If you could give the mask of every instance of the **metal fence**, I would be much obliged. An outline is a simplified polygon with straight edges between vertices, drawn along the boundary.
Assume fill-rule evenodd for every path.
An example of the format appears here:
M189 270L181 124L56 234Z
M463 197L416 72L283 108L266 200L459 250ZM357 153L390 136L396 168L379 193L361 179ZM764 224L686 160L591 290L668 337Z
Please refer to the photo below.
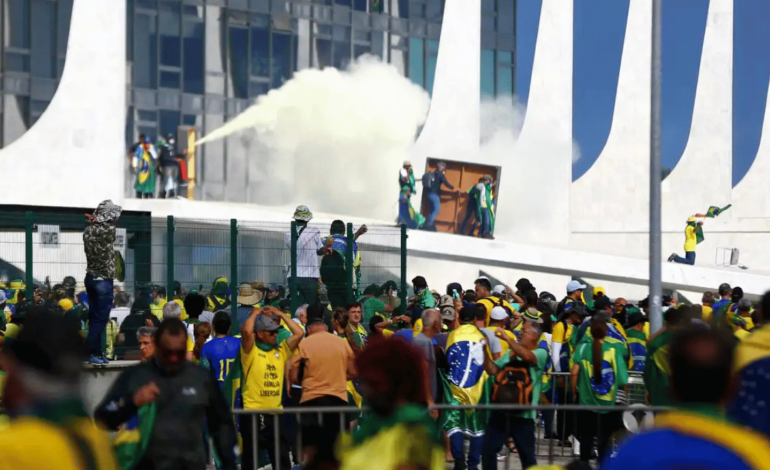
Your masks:
M125 259L125 278L115 282L116 290L126 291L133 300L141 293L165 288L167 300L182 297L193 289L205 295L212 287L215 279L223 277L228 280L228 294L234 316L237 305L238 285L243 282L279 285L286 294L295 291L291 247L297 240L293 222L280 223L264 221L155 218L146 213L124 212L117 223L115 249ZM77 292L83 292L86 263L83 241L83 231L88 223L80 211L64 210L16 211L9 208L0 212L0 286L13 294L22 290L31 299L36 289L63 283L68 276L74 278ZM405 304L406 284L406 232L405 227L395 226L371 226L356 242L361 261L359 269L354 268L354 259L347 252L342 265L348 277L344 286L346 301L355 300L367 285L394 281L402 297L400 303ZM310 223L320 230L322 240L329 236L329 228ZM348 223L346 238L352 241L354 227ZM321 301L326 289L320 284ZM288 233L295 234L287 240Z
M289 426L296 430L292 436L285 436L291 440L290 449L293 465L301 464L295 453L302 452L303 446L303 434L301 424L309 418L322 427L325 420L341 432L349 431L350 420L370 411L366 408L346 407L301 407L265 410L251 410L237 409L232 411L239 417L239 427L250 426L251 445L244 449L250 451L254 464L251 468L256 470L266 464L266 446L259 446L259 440L265 441L264 436L258 438L259 429L264 428L264 424L257 425L259 420L272 420L272 429L278 429L283 426ZM534 410L538 411L538 423L535 429L536 446L535 450L539 463L564 464L580 457L572 454L572 448L567 449L544 434L543 418L549 414L554 415L560 412L573 415L573 424L577 427L581 425L577 421L578 412L614 412L627 414L651 416L655 413L671 410L670 408L633 405L599 406L585 406L576 404L528 405L506 405L493 404L464 406L452 405L437 405L431 408L444 412L452 410L469 411L495 411L512 412ZM519 460L515 454L509 454L503 461L498 463L498 468L518 468ZM275 431L269 440L275 456L281 454L280 433ZM634 432L620 428L613 435L613 445L617 445L621 440ZM273 470L282 470L279 458L272 465Z

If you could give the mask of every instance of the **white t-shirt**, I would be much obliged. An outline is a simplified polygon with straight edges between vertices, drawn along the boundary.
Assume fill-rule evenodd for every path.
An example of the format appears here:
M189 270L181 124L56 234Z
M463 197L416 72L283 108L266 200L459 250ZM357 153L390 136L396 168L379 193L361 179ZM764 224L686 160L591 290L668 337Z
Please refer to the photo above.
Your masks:
M476 189L478 190L478 199L480 203L480 207L485 208L487 207L486 189L486 185L482 182L476 185Z
M491 329L487 328L481 328L482 332L485 336L489 345L491 353L494 354L502 353L502 347L499 338L497 338L495 334Z
M112 309L109 315L109 319L115 318L117 322L119 328L123 321L130 313L130 308L126 307L117 307Z
M297 228L301 231L297 241L297 278L312 278L316 279L320 278L320 274L318 262L318 256L317 251L323 247L319 229L314 227L306 226L304 230L300 227ZM285 234L285 244L287 248L291 249L291 232Z

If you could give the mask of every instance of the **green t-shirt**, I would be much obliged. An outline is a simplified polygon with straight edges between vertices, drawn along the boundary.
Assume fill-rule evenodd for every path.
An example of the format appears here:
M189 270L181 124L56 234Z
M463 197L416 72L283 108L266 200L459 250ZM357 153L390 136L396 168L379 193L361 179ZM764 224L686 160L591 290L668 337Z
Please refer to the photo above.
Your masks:
M602 379L600 383L593 381L593 352L592 343L580 342L572 358L574 363L580 366L577 388L579 399L579 404L591 406L611 406L615 404L618 387L628 385L628 374L626 362L618 350L606 342L602 342ZM599 413L607 413L607 411L599 411Z
M671 332L666 330L652 338L647 347L647 351L645 360L644 381L650 396L650 405L655 406L669 406L673 405L673 401L670 395L669 388L669 377L670 373L669 360L669 344L671 336Z
M531 405L538 405L540 401L542 382L542 377L548 361L548 354L546 349L538 348L532 351L537 359L537 365L530 366L529 370L531 378L533 382L532 400ZM502 368L512 360L512 350L507 350L500 358L495 361L496 366ZM537 410L529 410L525 411L512 413L518 416L535 420L537 419Z
M363 304L363 322L368 325L370 321L375 315L379 314L384 316L385 314L384 309L386 304L376 297L372 297L367 299Z

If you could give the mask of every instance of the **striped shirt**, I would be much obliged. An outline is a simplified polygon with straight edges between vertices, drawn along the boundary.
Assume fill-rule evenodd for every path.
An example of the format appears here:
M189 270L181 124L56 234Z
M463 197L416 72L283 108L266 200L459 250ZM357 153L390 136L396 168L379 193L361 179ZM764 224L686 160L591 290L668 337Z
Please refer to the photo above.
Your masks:
M297 230L302 230L297 240L297 278L320 278L320 273L318 263L318 256L317 251L323 247L319 229L307 226L303 231L300 226ZM291 249L291 232L285 233L285 243L287 248Z

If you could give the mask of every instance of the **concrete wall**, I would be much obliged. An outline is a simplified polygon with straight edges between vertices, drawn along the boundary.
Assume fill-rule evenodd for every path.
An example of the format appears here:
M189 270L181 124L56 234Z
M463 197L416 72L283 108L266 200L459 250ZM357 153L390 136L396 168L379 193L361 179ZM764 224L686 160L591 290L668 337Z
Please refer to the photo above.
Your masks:
M0 160L6 168L13 168L13 177L3 178L3 204L25 204L81 206L86 207L97 205L101 200L110 198L118 202L123 198L124 181L126 78L126 3L121 0L74 0L66 61L59 86L47 109L35 124L17 140L0 151Z

